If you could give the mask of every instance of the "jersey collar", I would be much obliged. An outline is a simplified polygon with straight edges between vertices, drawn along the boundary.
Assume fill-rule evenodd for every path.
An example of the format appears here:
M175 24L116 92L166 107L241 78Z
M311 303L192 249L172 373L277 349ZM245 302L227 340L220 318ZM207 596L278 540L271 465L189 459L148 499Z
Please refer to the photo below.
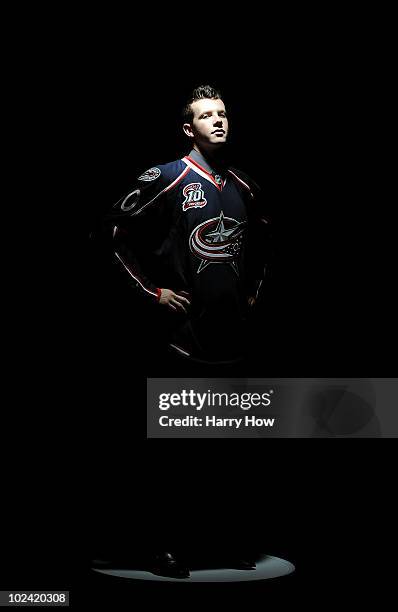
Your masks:
M215 174L213 167L211 166L209 162L200 152L193 148L188 155L189 158L195 162L204 170L210 174Z
M192 169L198 174L210 182L221 192L226 183L226 179L221 181L221 185L217 183L213 175L209 172L199 163L190 156L185 156L182 160Z

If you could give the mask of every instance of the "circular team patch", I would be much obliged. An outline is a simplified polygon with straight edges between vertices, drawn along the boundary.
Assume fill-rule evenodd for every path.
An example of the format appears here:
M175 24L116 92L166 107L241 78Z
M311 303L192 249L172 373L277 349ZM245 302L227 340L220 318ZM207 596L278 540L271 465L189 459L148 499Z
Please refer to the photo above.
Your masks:
M138 177L138 180L147 182L152 181L158 178L161 174L161 172L159 168L155 167L153 167L144 172L141 176Z

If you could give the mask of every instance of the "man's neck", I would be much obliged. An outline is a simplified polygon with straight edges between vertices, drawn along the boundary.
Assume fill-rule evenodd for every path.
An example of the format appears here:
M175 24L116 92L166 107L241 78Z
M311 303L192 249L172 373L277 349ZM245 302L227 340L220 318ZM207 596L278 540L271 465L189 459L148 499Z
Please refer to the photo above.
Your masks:
M195 143L193 146L193 150L197 153L206 161L209 166L213 168L217 168L221 166L224 166L225 162L223 153L221 148L215 149L211 151L202 149Z

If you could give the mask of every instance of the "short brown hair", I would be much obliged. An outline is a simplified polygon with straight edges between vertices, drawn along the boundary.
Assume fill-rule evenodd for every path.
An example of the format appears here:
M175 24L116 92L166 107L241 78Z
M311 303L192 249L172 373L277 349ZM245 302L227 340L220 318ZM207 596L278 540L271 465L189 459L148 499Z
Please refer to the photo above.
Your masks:
M222 99L222 95L218 90L214 88L209 85L201 85L194 89L183 110L182 116L184 122L191 123L193 119L193 113L191 105L194 102L201 99Z

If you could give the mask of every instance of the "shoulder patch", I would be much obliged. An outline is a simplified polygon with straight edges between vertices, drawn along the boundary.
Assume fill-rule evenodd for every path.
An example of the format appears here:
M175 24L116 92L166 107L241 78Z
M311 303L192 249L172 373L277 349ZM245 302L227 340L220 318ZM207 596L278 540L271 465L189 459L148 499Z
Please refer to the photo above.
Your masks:
M159 168L155 167L153 167L144 172L143 174L138 177L138 180L147 182L152 181L158 178L161 174L161 172Z

